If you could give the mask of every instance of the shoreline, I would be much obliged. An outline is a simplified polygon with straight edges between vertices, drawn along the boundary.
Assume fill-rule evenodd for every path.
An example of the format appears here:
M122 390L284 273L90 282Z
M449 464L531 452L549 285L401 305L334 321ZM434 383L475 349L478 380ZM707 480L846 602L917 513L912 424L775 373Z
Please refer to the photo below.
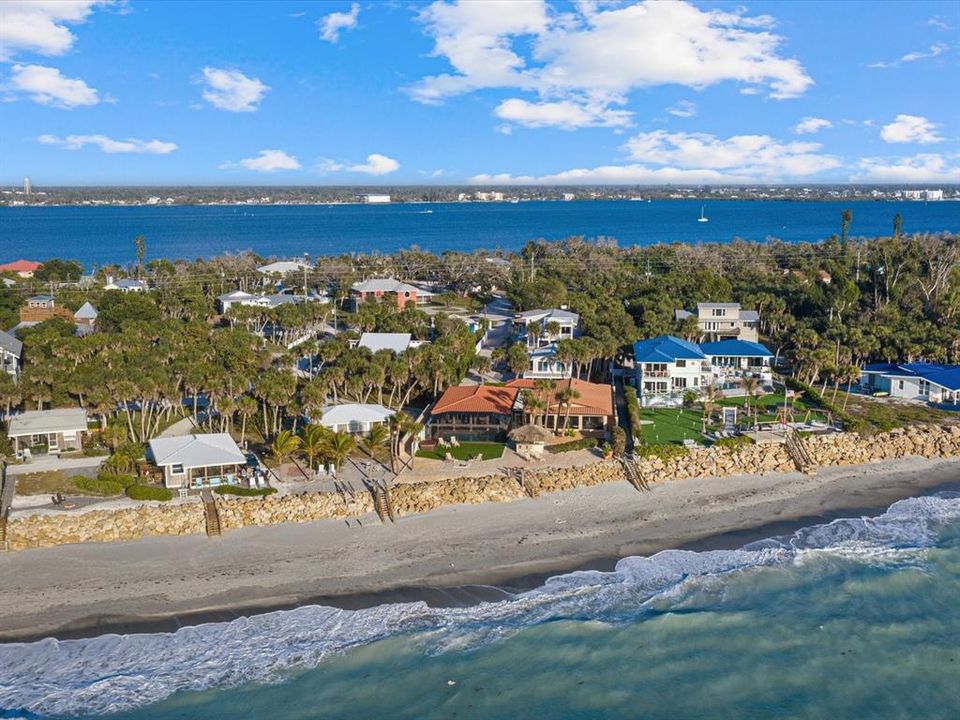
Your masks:
M240 529L212 541L204 537L151 537L132 542L74 545L23 551L0 556L0 577L10 578L0 590L0 642L30 642L48 637L73 639L113 633L169 632L181 627L318 604L349 610L389 603L423 601L432 606L460 606L496 599L537 587L551 576L579 570L612 570L619 558L674 548L696 550L727 549L843 516L878 514L897 500L934 491L960 488L960 459L930 460L914 457L863 465L822 468L812 477L797 473L693 479L660 483L644 494L621 482L541 495L537 500L450 506L424 514L405 516L395 525L384 526L370 516L348 523L335 520Z

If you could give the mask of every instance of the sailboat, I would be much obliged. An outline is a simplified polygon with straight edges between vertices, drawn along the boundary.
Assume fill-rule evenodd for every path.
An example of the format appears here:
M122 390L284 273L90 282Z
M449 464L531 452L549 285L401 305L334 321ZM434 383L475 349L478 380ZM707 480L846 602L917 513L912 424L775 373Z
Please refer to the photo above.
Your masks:
M705 207L701 206L701 214L698 220L698 222L703 223L709 222L709 220L704 214L704 208Z

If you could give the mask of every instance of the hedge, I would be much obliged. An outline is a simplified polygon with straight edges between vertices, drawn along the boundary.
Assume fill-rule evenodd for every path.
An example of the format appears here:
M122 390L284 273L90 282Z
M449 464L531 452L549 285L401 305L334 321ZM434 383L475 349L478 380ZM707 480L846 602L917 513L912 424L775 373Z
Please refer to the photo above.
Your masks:
M583 438L578 440L562 443L547 446L547 450L552 453L560 453L597 447L598 442L596 438Z
M101 481L118 483L124 489L129 487L137 483L137 479L135 476L128 474L121 474L101 472L97 479Z
M642 443L635 446L634 453L637 456L647 458L652 457L656 457L666 462L672 459L687 455L687 449L679 445L671 443Z
M126 488L126 493L129 498L134 500L155 501L168 501L172 499L173 495L172 491L168 488L155 486L139 485L134 484Z
M222 485L214 488L213 492L223 495L232 495L248 497L254 497L258 496L262 497L273 494L277 492L276 488L269 487L260 489L254 488L249 488L227 485Z
M720 448L725 448L734 451L747 445L751 445L755 443L754 439L746 435L740 435L735 437L723 438L716 441L713 445L713 447Z
M75 478L75 485L80 489L94 494L107 496L112 495L121 495L124 491L124 487L121 483L111 480L89 478L83 477Z
M627 412L632 434L636 438L643 438L640 406L636 389L630 385L625 385L624 393Z

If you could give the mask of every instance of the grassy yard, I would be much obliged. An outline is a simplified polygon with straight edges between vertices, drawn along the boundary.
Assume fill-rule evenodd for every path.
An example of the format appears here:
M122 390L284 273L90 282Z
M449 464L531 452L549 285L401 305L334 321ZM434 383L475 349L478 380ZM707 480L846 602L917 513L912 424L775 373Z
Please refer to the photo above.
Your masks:
M59 492L65 495L82 495L97 496L97 493L78 488L74 477L68 477L61 469L49 471L17 475L15 490L18 495L52 495Z
M484 460L500 458L503 453L505 445L501 443L485 442L461 442L459 447L449 447L445 448L439 447L432 451L421 450L417 451L417 457L442 460L446 458L447 453L457 460L469 460L482 453Z
M702 412L698 409L662 408L650 409L641 409L641 420L652 422L641 426L644 443L673 443L682 444L685 439L701 440L702 426Z
M873 399L851 393L845 410L853 417L864 421L878 430L886 430L919 422L960 422L960 413L941 410L923 405L886 399ZM842 407L844 399L844 392L837 395L837 406Z

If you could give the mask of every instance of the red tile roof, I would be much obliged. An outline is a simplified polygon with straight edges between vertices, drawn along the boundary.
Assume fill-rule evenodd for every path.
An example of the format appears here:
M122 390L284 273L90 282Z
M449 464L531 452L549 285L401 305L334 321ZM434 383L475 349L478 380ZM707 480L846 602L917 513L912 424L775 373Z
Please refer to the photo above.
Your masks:
M456 386L448 388L439 399L432 410L432 414L437 414L450 412L510 414L519 391L518 388L501 386L479 385L471 386Z
M600 416L610 416L614 415L613 406L613 394L611 385L592 383L577 379L555 380L554 392L571 387L578 393L578 397L571 402L571 415ZM506 387L520 390L535 388L533 379L516 379L507 383ZM556 403L552 403L548 411L554 413L558 410Z
M32 272L38 269L42 266L42 263L20 259L6 264L0 265L0 272L6 271L21 272Z

